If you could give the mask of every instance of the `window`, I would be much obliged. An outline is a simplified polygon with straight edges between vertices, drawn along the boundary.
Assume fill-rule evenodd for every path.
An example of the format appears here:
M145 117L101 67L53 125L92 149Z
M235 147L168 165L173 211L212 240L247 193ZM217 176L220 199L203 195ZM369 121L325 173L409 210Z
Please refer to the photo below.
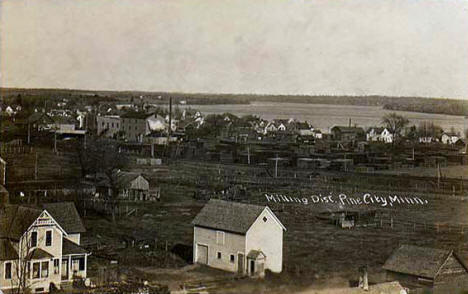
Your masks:
M5 268L4 272L5 276L5 279L11 279L12 275L12 263L10 262L6 262L5 264Z
M83 257L79 259L79 269L80 271L84 271L85 269L85 258Z
M50 230L46 231L46 235L45 246L51 246L52 244L52 232L53 231Z
M224 245L224 240L225 242L224 238L225 240L224 232L220 231L216 231L216 243L222 245Z
M267 220L267 218L265 217L263 217L263 221L266 222Z
M230 262L233 263L235 262L235 255L231 254L230 257Z
M34 264L33 262L33 274L32 278L34 279L38 279L40 276L40 264L39 262L35 262Z
M217 252L217 258L220 259L222 258L222 256L221 252Z
M60 266L60 260L58 259L54 259L54 274L59 274Z
M44 278L48 277L49 271L49 262L47 261L41 263L41 278Z
M31 247L36 247L37 245L37 232L32 232L31 235Z
M106 126L105 125L105 122L102 122L102 127Z
M111 124L112 128L114 128L114 123Z

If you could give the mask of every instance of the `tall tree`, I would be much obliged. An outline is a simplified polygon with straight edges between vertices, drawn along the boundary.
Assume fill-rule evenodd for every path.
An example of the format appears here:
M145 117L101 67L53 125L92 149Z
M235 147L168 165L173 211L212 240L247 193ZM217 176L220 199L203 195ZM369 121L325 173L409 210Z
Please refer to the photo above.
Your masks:
M115 181L114 172L127 166L128 162L127 157L120 152L120 146L118 142L107 138L97 137L90 137L87 141L85 146L81 146L79 153L79 158L83 176L87 174L94 174L95 176L99 173L104 174L107 178L109 183L110 193L108 201L112 208L112 218L115 222L115 213L118 203L117 199L118 193L117 184Z
M394 113L389 113L384 115L382 119L382 122L391 134L392 134L393 138L393 144L400 137L401 133L405 126L409 124L409 120L405 117L397 114L398 113L392 112Z

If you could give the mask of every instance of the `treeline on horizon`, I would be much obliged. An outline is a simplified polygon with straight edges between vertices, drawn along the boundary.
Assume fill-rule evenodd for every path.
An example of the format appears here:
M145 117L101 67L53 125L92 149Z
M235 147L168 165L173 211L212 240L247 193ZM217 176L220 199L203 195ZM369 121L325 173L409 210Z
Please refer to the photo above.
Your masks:
M468 101L459 99L428 98L418 97L397 97L373 95L365 96L342 96L320 95L270 95L248 94L218 94L188 93L151 92L137 91L103 91L60 89L31 89L9 88L0 88L0 96L4 102L13 101L13 99L19 95L30 98L34 96L42 100L46 97L53 99L62 98L80 98L93 103L117 101L125 102L138 101L138 98L143 97L144 101L159 104L167 103L170 96L175 104L184 101L189 105L226 104L248 104L254 102L278 102L347 105L384 107L384 109L391 110L467 116L468 114Z

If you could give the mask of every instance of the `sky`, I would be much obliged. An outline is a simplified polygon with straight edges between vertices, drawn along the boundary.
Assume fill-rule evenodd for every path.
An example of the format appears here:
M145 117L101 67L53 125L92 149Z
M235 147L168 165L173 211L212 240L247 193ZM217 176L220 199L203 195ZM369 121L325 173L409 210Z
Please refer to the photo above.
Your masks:
M78 0L0 0L0 87L92 89L97 90L128 90L215 93L296 94L325 95L378 95L468 98L468 0Z

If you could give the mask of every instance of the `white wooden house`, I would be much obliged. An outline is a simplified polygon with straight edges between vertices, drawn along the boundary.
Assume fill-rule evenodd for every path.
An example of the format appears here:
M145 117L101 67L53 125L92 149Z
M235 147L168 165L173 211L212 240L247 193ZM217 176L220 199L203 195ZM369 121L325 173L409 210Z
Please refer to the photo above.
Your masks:
M283 233L286 229L280 221L268 206L260 206L227 201L211 199L204 207L191 223L194 225L193 262L203 264L216 268L237 273L242 275L263 276L266 269L276 272L282 272L283 246Z
M386 128L380 127L371 127L367 132L366 137L367 141L390 143L394 142L393 141L393 136L390 131Z
M46 204L40 209L8 204L3 207L0 219L0 290L5 291L20 288L24 293L27 289L34 293L48 292L52 284L59 289L66 283L70 284L76 279L83 279L87 277L87 259L89 252L80 246L81 233L86 232L84 227L73 203L68 202Z
M444 144L455 144L460 138L457 134L451 133L443 133L441 137L441 142Z

